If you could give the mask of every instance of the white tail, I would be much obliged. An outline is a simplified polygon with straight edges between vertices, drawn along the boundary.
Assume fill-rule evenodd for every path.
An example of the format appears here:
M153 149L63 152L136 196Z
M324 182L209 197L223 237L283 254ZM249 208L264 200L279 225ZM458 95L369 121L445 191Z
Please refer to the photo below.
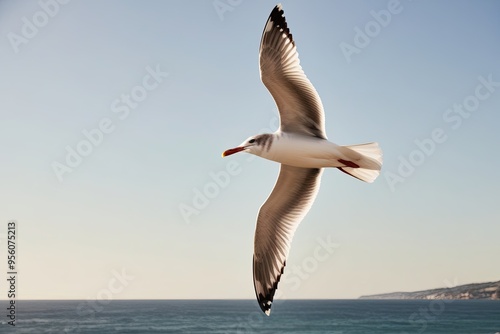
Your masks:
M346 167L338 167L338 169L354 177L366 182L371 183L379 176L383 160L382 159L382 152L377 142L364 144L347 146L343 146L344 150L341 151L349 158L348 161L359 167L344 166Z

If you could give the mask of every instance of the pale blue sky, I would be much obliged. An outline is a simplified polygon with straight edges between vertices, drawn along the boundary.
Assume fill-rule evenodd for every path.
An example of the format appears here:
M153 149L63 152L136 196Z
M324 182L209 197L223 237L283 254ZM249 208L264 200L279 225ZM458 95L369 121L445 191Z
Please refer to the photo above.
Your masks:
M219 15L211 1L72 1L53 10L53 18L43 14L39 1L0 1L0 143L0 227L5 234L8 219L19 221L19 297L40 299L94 298L107 287L115 269L134 277L114 298L254 298L251 268L256 213L274 185L279 165L242 154L222 159L220 153L277 122L274 102L258 77L258 50L262 29L276 1L232 1L231 9ZM498 190L500 86L478 88L483 100L473 98L482 77L500 83L500 3L496 1L400 1L399 10L348 63L341 49L342 43L354 44L356 26L362 30L374 20L369 11L387 10L389 1L283 1L283 7L305 71L320 94L326 111L326 128L330 140L345 145L378 140L385 154L382 174L374 184L365 184L333 169L325 171L317 200L295 235L280 291L287 298L354 298L364 294L445 286L446 282L465 283L500 279L500 267L494 264L499 253L500 215ZM52 166L55 161L65 165L68 144L74 150L85 137L81 131L97 128L103 119L109 119L114 128L71 173L65 173L60 183ZM389 183L386 178L397 173L402 158L419 157L415 140L429 139L434 128L440 128L446 138L403 182ZM194 205L195 191L210 187L211 175L226 169L236 163L238 174L186 223L179 209ZM168 74L133 110L120 101L114 105L130 109L130 115L113 112L112 104L124 94L140 94L145 76L156 68ZM339 244L334 253L320 261L317 256L318 238L329 238ZM463 102L480 102L466 119L446 111ZM32 23L34 14L43 27L19 45L26 20ZM297 274L295 265L307 270L307 275ZM5 261L0 260L0 269L5 271ZM4 246L0 255L5 260Z

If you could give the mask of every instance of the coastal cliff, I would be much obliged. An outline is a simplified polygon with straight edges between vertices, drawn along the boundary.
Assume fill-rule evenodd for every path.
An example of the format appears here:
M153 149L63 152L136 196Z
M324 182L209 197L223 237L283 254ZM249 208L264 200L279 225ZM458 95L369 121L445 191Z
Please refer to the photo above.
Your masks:
M449 288L442 288L412 292L396 292L372 295L361 296L359 299L460 299L464 300L471 299L485 299L500 300L500 281L495 282L479 283L462 285Z

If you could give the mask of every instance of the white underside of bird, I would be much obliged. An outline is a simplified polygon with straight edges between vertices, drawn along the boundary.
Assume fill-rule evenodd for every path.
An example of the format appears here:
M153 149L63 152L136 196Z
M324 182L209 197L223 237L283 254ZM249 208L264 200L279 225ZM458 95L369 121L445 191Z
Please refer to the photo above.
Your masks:
M322 103L315 89L302 70L295 44L284 16L281 4L278 4L271 13L265 26L261 41L260 52L260 66L261 78L276 102L280 116L280 127L275 133L252 136L236 147L223 152L223 157L240 152L247 152L281 164L280 174L272 192L259 211L254 241L253 271L255 292L261 310L269 316L274 295L285 266L294 232L312 205L319 189L322 168L333 167L370 184L379 175L382 164L382 152L377 143L343 146L328 141L324 127L324 113Z

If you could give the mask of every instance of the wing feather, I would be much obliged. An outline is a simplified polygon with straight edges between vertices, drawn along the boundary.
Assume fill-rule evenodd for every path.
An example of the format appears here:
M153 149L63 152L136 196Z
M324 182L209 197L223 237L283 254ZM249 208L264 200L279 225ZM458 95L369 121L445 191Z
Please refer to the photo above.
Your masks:
M287 132L293 132L326 139L324 124L324 113L321 100L317 92L305 74L301 66L294 40L288 28L281 5L277 5L271 13L265 26L262 36L260 48L260 72L262 81L273 97L277 105L280 115L281 130Z
M309 210L318 192L322 170L294 167L282 164L275 187L266 201L262 206L258 215L254 243L253 270L254 286L259 305L264 313L269 314L274 295L283 272L294 232L303 218Z

